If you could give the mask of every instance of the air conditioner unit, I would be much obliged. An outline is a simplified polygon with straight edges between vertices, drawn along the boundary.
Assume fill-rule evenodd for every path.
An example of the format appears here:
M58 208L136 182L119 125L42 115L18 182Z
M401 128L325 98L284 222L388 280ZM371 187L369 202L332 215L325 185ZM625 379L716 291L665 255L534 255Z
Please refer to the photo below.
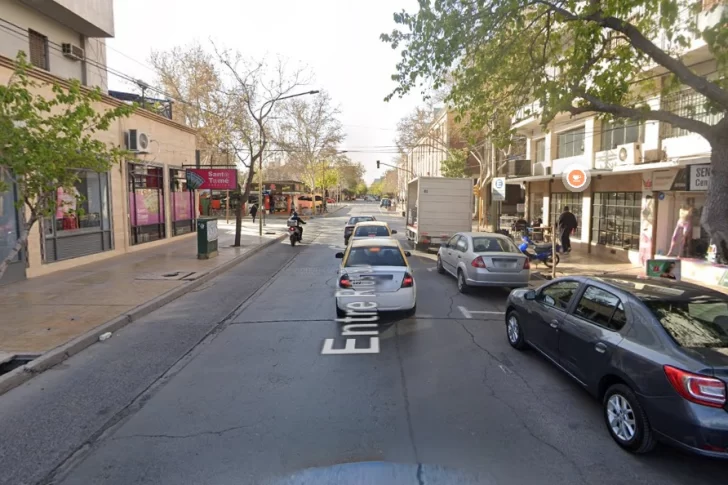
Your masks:
M126 147L129 151L138 152L146 152L149 146L150 140L149 136L145 133L139 131L135 129L130 129L126 134L125 139L126 143Z
M62 43L62 52L64 56L70 59L78 61L85 59L85 54L84 50L80 47L73 44L67 43Z
M630 144L619 145L617 148L617 158L616 165L633 165L642 163L642 152L640 143L628 143Z

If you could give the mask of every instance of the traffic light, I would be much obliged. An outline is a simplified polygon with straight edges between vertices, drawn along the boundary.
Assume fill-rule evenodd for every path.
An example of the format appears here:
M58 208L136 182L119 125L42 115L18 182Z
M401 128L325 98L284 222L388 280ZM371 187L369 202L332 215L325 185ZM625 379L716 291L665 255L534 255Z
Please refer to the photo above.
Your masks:
M380 169L380 160L378 160L376 161L377 169Z

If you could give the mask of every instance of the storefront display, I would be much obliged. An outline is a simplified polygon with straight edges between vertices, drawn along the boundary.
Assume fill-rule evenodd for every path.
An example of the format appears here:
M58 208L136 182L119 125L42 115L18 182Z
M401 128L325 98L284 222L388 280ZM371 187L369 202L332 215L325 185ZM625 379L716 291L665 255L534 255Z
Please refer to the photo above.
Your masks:
M186 174L184 170L174 168L170 170L170 187L172 207L172 221L173 235L175 236L189 233L193 231L195 227L194 204L194 191L188 189Z
M131 244L138 244L163 239L166 231L164 208L164 194L163 169L160 167L129 163L129 211L131 223Z
M108 174L83 170L78 172L78 178L73 187L58 188L56 192L56 210L53 217L47 218L42 222L44 235L43 258L44 262L52 262L79 257L112 249L112 242L109 203Z
M625 249L638 250L640 245L640 234L642 203L642 192L598 192L593 194L592 225L592 241L597 244Z
M552 193L550 203L550 216L549 220L551 225L555 224L558 220L560 215L563 211L564 207L569 207L570 210L576 217L578 225L573 235L572 239L581 239L581 228L583 223L582 218L583 193L567 192L565 193Z

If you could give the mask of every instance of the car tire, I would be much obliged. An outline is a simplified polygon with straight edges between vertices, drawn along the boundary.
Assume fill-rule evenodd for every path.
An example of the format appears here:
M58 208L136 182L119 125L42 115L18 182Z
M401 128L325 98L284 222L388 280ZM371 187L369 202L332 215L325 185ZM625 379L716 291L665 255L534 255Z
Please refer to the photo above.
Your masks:
M336 314L337 318L344 318L347 316L347 312L346 311L339 308L337 303L335 301Z
M440 257L438 254L437 261L437 272L440 274L445 274L445 270Z
M527 346L520 321L520 317L515 310L510 310L506 316L506 333L509 344L514 348L518 350L525 350Z
M405 315L407 317L413 317L415 316L417 307L415 303L415 306L408 310L406 310Z
M629 452L637 454L643 454L652 450L656 444L648 419L635 394L629 387L623 384L614 384L606 392L603 399L603 414L608 431L618 445ZM634 430L630 433L630 421Z
M465 280L464 272L460 269L458 269L457 274L457 283L458 291L463 294L465 294L469 293L470 289L470 288Z

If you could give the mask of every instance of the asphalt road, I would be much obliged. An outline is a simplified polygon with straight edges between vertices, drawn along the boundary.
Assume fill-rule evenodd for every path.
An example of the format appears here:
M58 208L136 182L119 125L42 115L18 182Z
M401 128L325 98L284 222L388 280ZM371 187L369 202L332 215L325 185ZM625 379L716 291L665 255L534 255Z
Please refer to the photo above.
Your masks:
M303 245L276 244L201 288L120 331L114 338L92 347L0 398L0 483L129 484L219 484L266 483L306 469L358 462L398 462L413 480L396 483L434 483L438 465L467 473L480 483L509 484L712 484L725 480L727 464L699 458L662 446L649 456L636 457L620 450L606 432L598 403L534 352L517 352L507 344L503 319L505 290L484 290L468 296L458 294L454 279L436 273L431 257L411 257L418 288L417 317L380 319L378 353L322 355L325 339L334 339L334 348L344 348L340 324L333 320L337 261L333 254L342 248L343 226L348 214L307 224ZM345 212L361 214L373 213L404 235L403 219L379 214L375 204L355 204ZM369 337L356 338L359 349L369 347Z

